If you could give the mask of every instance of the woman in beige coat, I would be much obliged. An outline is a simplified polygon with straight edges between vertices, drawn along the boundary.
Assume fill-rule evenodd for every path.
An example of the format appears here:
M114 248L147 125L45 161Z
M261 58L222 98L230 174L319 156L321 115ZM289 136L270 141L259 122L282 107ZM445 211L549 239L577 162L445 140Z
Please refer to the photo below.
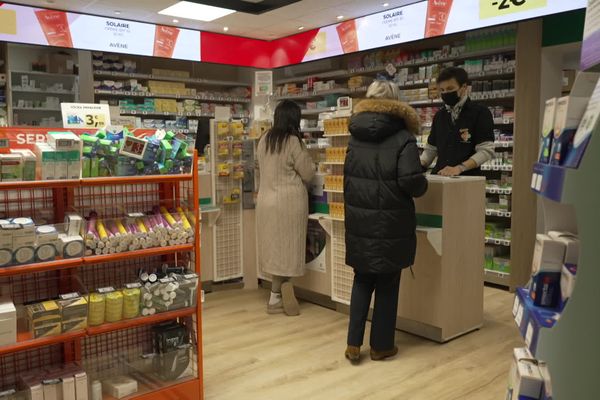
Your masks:
M301 108L293 101L283 101L275 108L273 128L262 137L258 145L257 155L260 174L260 183L257 204L257 223L259 264L263 272L272 275L272 289L267 308L268 314L284 313L288 315L299 315L299 308L290 279L304 274L308 212L308 195L307 186L314 177L314 164L301 139L300 131Z

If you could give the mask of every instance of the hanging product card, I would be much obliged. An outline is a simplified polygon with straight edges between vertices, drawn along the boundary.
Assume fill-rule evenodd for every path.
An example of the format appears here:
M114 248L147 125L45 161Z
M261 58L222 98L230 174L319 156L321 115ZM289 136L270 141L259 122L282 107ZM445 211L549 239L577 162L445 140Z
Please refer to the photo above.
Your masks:
M272 71L259 71L255 73L255 94L258 96L267 96L273 94L273 75Z
M100 129L104 128L111 123L110 111L108 104L95 104L73 103L61 103L62 117L64 128L81 128Z
M557 100L555 97L546 101L545 111L544 116L542 130L542 137L541 150L540 154L539 161L546 164L550 162L550 155L552 147L552 142L554 135L554 124L556 112Z
M558 99L555 118L554 131L550 164L555 165L563 165L565 161L566 156L570 151L573 144L573 137L582 119L589 100L592 95L600 74L587 72L580 72L577 77L570 95Z
M600 79L596 86L593 94L589 102L585 113L575 135L572 148L569 152L564 165L570 168L578 168L584 155L591 138L593 132L598 130L599 126L600 112Z
M582 44L581 67L582 70L587 70L600 64L600 0L588 0L588 5L586 11L586 17L584 35Z

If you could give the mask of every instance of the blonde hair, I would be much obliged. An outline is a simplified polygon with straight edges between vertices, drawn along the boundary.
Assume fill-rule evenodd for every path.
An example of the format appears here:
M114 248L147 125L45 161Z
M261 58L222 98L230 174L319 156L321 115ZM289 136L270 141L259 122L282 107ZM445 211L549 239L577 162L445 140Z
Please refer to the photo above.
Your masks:
M400 100L400 90L398 86L395 82L380 80L375 80L369 87L367 91L366 98L374 98L396 100Z

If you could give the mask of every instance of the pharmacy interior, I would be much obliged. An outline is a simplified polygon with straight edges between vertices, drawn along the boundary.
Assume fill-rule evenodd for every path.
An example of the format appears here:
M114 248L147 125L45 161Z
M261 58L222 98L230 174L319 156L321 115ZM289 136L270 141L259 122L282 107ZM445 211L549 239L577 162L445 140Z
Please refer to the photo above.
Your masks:
M354 272L345 262L343 172L352 108L365 94L370 83L383 76L400 86L402 99L416 109L422 126L417 145L424 149L435 113L443 107L435 81L443 67L460 66L469 73L471 99L488 107L494 119L495 157L480 167L484 177L444 178L430 175L428 194L416 201L418 249L413 278L403 276L396 328L443 344L485 328L483 291L486 284L516 293L512 311L525 343L515 351L507 392L515 398L558 399L588 398L598 345L580 332L600 329L591 306L600 300L591 283L597 274L591 265L599 186L589 185L600 160L600 143L589 138L597 126L599 100L596 34L598 1L569 2L549 1L523 10L465 7L453 1L418 2L357 18L267 41L160 24L136 22L113 15L104 17L5 3L0 4L0 59L0 241L0 399L199 399L203 394L202 313L203 295L217 289L254 290L269 286L270 277L261 272L257 255L255 203L258 177L255 159L257 140L270 127L273 110L280 100L292 99L302 107L301 130L318 172L311 186L305 275L293 281L299 298L345 313L348 309ZM568 343L569 354L558 351Z

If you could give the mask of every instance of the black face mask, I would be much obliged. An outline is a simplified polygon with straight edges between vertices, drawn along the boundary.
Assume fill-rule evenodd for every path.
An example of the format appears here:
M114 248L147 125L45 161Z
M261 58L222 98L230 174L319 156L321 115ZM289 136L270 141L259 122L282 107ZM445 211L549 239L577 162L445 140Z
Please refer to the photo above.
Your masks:
M442 94L441 96L444 103L451 107L453 107L460 102L461 98L458 94L458 91L453 91L451 92L447 92Z

